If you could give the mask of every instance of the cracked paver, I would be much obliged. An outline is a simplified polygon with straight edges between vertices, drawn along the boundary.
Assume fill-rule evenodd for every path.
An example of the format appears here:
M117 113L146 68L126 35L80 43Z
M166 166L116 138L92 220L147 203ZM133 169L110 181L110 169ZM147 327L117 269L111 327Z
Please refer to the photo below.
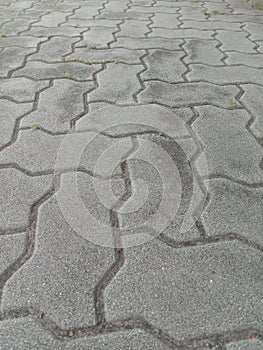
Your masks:
M262 115L263 77L263 12L253 8L247 0L2 0L0 6L0 307L0 350L81 350L124 350L261 350L263 325L262 271L263 181L263 119Z

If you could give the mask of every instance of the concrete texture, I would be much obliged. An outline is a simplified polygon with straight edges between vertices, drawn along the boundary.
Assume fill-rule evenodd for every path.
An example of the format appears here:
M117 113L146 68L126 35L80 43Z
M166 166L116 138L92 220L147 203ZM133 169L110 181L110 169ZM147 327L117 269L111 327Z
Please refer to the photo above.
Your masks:
M263 88L263 12L245 0L1 0L0 8L0 350L7 350L209 350L263 350L263 278L262 262L263 192L263 116L262 112Z

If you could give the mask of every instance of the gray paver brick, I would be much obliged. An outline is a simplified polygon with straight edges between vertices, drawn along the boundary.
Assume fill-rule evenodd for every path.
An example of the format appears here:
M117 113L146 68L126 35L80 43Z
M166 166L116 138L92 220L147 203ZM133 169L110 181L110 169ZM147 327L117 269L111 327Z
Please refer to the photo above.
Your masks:
M149 21L129 20L120 25L120 27L121 31L115 35L118 36L116 37L121 36L135 37L138 38L143 37L148 31L149 33L149 29L147 26L147 24L151 23Z
M184 83L173 85L162 82L145 82L146 89L139 94L138 98L140 102L151 103L159 103L173 107L180 107L199 104L208 104L212 103L218 106L227 107L229 106L229 99L234 97L238 94L239 90L236 86L218 86L208 83Z
M33 107L33 103L17 104L8 100L2 99L0 101L0 146L2 146L10 141L11 141L12 136L14 131L15 124L17 119L18 118L27 113L31 111Z
M234 31L219 30L221 31L218 31L217 39L221 41L223 45L222 45L221 49L225 51L230 51L234 50L247 53L253 53L257 52L254 49L256 45L247 38L247 33L242 31L238 32L237 31L233 32Z
M18 102L30 102L34 101L35 93L46 87L48 87L48 82L41 81L37 81L37 82L24 78L9 78L11 79L6 79L1 81L0 90L0 96L3 97L8 97L13 99L17 101Z
M54 62L61 61L63 56L68 54L71 53L72 49L72 44L78 39L74 38L76 39L64 38L66 37L61 38L53 37L48 41L42 44L39 51L35 54L31 56L30 56L29 60L43 60L47 62Z
M18 350L25 350L25 345L28 349L43 350L50 350L50 348L58 350L113 350L111 349L120 350L168 350L170 348L153 336L141 330L127 330L114 332L107 334L103 334L95 336L86 336L65 341L57 339L51 332L40 325L37 321L30 317L24 317L24 318L2 321L0 325L0 338L2 346L2 350L10 350L10 348Z
M24 36L34 36L38 37L45 36L43 37L53 36L74 37L80 37L80 33L84 31L84 29L82 28L75 28L70 26L71 21L69 21L62 27L46 27L36 26L31 28L27 31L22 34ZM74 25L76 22L75 20Z
M210 18L211 21L218 21L234 23L241 23L246 22L259 23L263 23L263 16L258 16L247 14L224 14L220 14Z
M48 130L56 132L59 131L66 131L70 129L70 121L79 115L84 112L83 93L90 91L93 87L93 82L81 83L63 79L61 80L54 80L53 86L41 93L39 98L37 110L23 118L21 122L21 126L31 127L32 124L43 127Z
M101 5L98 1L97 3L89 6L84 6L82 5L79 9L75 10L75 13L71 16L69 17L72 19L77 19L75 20L82 19L93 19L94 16L98 15L98 11L101 6ZM93 6L94 5L96 6Z
M262 341L258 339L254 339L256 340L243 340L235 342L232 342L226 345L226 349L229 350L261 350L263 346Z
M146 71L141 74L141 80L156 79L163 80L169 82L183 82L184 80L182 74L186 72L187 69L185 65L182 63L181 58L185 55L184 52L171 52L164 50L151 50L148 56L144 58L144 60L148 68Z
M186 44L184 46L185 49L188 54L189 55L183 59L187 63L199 63L211 65L221 65L223 64L221 60L225 57L224 56L217 48L218 43L214 41L196 39L188 40L190 39L186 40Z
M105 136L90 132L78 134L72 134L66 137L66 135L51 135L38 130L26 130L20 131L17 141L9 147L3 150L0 154L0 159L1 163L5 164L14 162L23 168L35 172L40 172L51 171L57 163L57 170L69 171L78 167L91 171L95 171L102 176L111 176L112 169L105 164L102 169L97 167L94 169L99 158L104 151L112 147L113 151L115 146L115 157L117 148L121 146L121 151L118 152L120 160L132 147L132 143L128 137L123 140L109 138ZM57 158L59 150L65 153L61 153L62 159L58 160ZM80 161L77 157L81 154Z
M19 234L6 235L0 236L0 274L1 274L15 262L23 253L25 249L26 245L26 233L17 233Z
M195 29L181 29L173 30L161 28L153 28L152 32L149 35L149 37L153 37L174 38L178 39L183 38L193 38L208 39L212 39L212 36L213 32L211 31L206 31Z
M101 19L107 19L114 20L112 19L119 20L148 20L148 13L143 13L139 11L135 12L136 11L128 11L126 12L105 12L101 14L96 18Z
M244 104L247 109L251 112L255 119L254 123L250 126L250 128L257 137L262 138L263 136L263 126L262 109L261 96L263 96L263 87L250 84L245 84L247 85L242 85L242 87L245 91L241 98L241 100Z
M192 28L202 30L218 30L220 29L237 31L240 30L240 23L233 23L216 21L210 22L203 20L205 21L193 20L184 20L182 25L181 28Z
M176 14L172 13L173 14L167 13L155 13L154 19L153 17L152 19L153 23L152 27L161 27L171 29L177 29L180 22L178 18L180 14Z
M11 47L7 47L9 48L4 48L4 49L1 53L0 64L1 68L0 69L0 77L7 77L9 72L10 72L14 69L18 68L22 66L25 59L25 56L36 51L32 48L26 49L27 48L22 48L16 47L18 48Z
M225 62L230 65L244 65L252 67L261 68L263 68L263 54L256 53L254 54L249 54L238 52L228 52L227 54L228 56Z
M120 63L118 64L113 64L111 63L107 65L106 69L98 74L97 78L99 86L96 90L92 91L89 95L89 100L92 101L101 100L105 100L109 102L114 102L119 104L128 103L134 102L133 98L133 94L139 90L141 86L136 75L143 70L142 66L133 66Z
M34 79L38 79L38 80L42 79L63 78L67 79L70 78L76 80L82 81L82 79L87 80L92 80L92 74L101 68L101 65L89 65L84 63L78 62L51 63L47 63L39 61L29 61L25 66L25 67L18 70L13 73L13 76L25 76Z
M119 37L117 41L111 44L111 47L124 47L130 49L147 49L145 48L151 49L164 48L170 50L181 50L180 46L179 46L182 42L182 41L178 39L156 38L130 38L124 37L126 38Z
M260 84L262 83L263 73L262 69L252 67L242 66L226 66L222 67L216 66L216 67L199 64L190 64L190 71L187 75L187 79L190 81L205 81L217 84L235 84L250 83L252 82Z
M38 25L36 26L40 25L46 27L53 26L57 26L65 21L65 20L67 13L61 13L57 11L51 11L53 12L46 15L44 15L41 19L39 23L38 21L35 25L34 23L33 26ZM69 10L68 16L70 14L71 14Z
M250 39L254 41L261 40L263 40L263 37L262 24L256 23L246 23L245 28L245 30L249 32L251 34ZM263 22L263 19L262 20Z
M112 33L116 32L117 28L97 27L93 27L83 34L83 39L74 46L78 47L90 45L94 45L99 48L107 48L109 43L113 41L114 41L114 37Z
M130 10L127 11L127 15L130 11L132 12L136 12L149 14L154 13L177 13L178 9L178 7L174 8L168 8L164 6L143 6L131 6Z
M83 31L84 29L87 30L87 27L107 27L111 28L116 27L117 23L118 24L122 22L120 20L100 19L71 19L71 16L67 21L66 23L62 24L61 28L71 27L71 26L79 28L79 30Z
M259 252L238 242L224 242L180 249L175 254L174 249L156 240L149 244L134 248L130 248L124 251L126 260L123 267L107 288L105 293L106 309L106 315L108 320L123 318L131 316L136 317L140 316L153 325L169 333L177 339L208 335L212 333L223 332L227 329L236 329L244 327L258 327L262 321L262 307L260 295L262 274L259 270L261 256Z
M210 200L202 215L204 226L206 230L206 234L210 236L229 234L237 234L256 244L263 246L262 229L263 222L262 207L262 203L263 193L262 189L252 188L233 183L227 180L217 179L219 180L211 180L208 184L210 196Z
M78 213L74 208L74 200L71 196L72 174L64 174L61 179L61 187L58 193L42 205L39 211L37 230L37 246L32 258L17 271L6 283L2 303L2 310L9 310L30 307L40 310L50 319L62 328L74 328L95 323L94 297L94 288L114 261L114 249L95 245L76 234L67 222L61 212L57 202L59 195L68 200L69 209L78 220ZM93 186L92 177L86 174L78 174L78 186L85 206L91 211L97 221L109 221L109 211L96 198L96 193ZM95 228L89 222L85 222L85 230L91 231Z
M67 56L67 58L73 59L77 58L89 61L93 63L102 63L106 61L113 62L116 60L119 60L115 62L118 63L141 64L140 57L145 54L145 50L134 50L121 48L101 49L76 48L73 54Z
M193 123L192 128L200 140L203 146L203 150L207 160L208 164L209 173L218 176L223 175L231 178L249 183L262 183L263 179L263 172L260 166L262 161L263 153L262 149L245 127L251 116L245 110L226 110L211 106L196 107L200 117ZM252 153L254 156L250 157Z
M29 225L31 206L37 201L46 193L52 189L52 175L34 177L30 177L15 169L0 169L1 177L1 185L0 190L1 194L0 199L1 197L1 230L5 230L23 228ZM20 201L22 197L24 201Z
M101 13L106 12L104 11L108 12L123 11L126 9L127 9L127 4L130 2L126 1L114 0L107 3L106 3L105 7L102 11Z

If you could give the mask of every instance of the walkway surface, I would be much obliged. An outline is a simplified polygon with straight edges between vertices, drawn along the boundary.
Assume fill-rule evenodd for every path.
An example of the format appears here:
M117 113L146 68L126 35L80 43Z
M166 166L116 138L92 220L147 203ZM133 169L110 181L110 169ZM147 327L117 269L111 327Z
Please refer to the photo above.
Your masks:
M245 0L177 1L159 0L1 0L0 81L0 283L1 293L0 350L108 350L166 350L171 349L262 350L263 300L262 237L263 217L263 111L263 12L252 8Z

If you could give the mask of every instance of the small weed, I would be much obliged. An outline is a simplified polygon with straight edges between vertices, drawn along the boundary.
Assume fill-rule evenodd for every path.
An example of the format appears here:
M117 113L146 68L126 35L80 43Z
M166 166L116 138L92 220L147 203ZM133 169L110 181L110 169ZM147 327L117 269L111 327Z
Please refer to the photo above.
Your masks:
M89 65L92 65L92 62L88 61L90 60L85 60L84 62Z
M80 27L79 23L77 23L73 26L76 28L79 28Z
M211 13L211 15L218 15L221 13L217 10L212 10Z
M50 40L52 37L52 35L47 35L47 39Z
M165 46L163 45L160 47L163 49L165 49Z
M64 78L70 78L71 77L70 73L66 72L65 72L60 75Z
M117 64L121 61L120 60L119 58L115 58L114 61L115 64Z
M96 49L96 45L90 44L86 46L86 48L91 49Z
M36 130L37 128L36 124L33 123L31 126L31 128L32 130Z
M0 34L0 38L5 38L7 36L5 34L1 33Z
M109 60L108 59L104 59L103 58L102 63L107 64L105 63L109 63Z
M228 101L230 106L235 106L236 104L236 103L235 99L231 98L230 97L229 101Z
M114 100L110 102L111 104L115 105L117 102L117 100Z
M77 80L80 81L84 81L84 77L78 77Z

